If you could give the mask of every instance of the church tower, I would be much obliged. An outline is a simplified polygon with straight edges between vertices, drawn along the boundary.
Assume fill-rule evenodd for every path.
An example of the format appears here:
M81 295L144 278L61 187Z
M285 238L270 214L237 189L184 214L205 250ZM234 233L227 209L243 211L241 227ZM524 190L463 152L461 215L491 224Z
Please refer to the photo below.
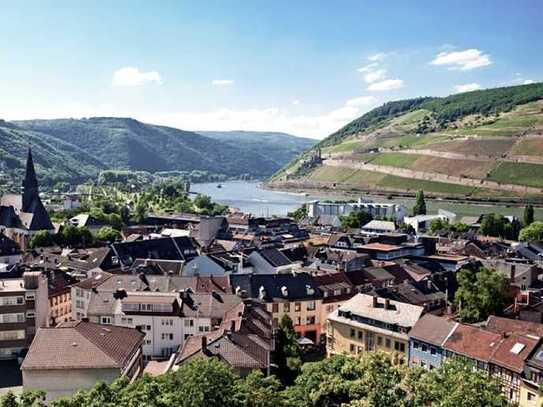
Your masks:
M31 149L29 146L26 166L26 170L25 177L22 184L23 188L22 205L22 212L33 212L32 210L33 202L37 199L39 200L38 182L35 171Z

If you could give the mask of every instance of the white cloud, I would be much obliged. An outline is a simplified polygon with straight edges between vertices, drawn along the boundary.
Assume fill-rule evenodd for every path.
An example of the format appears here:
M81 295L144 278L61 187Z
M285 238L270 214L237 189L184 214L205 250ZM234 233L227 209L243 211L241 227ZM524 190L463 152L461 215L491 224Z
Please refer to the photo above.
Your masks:
M379 66L379 64L375 62L373 63L372 63L357 69L357 71L362 73L366 72L370 72L378 68Z
M387 72L386 69L379 69L372 71L365 74L364 78L367 83L371 83L379 81L384 80Z
M387 79L382 81L373 83L368 86L367 90L372 91L385 91L403 88L404 84L403 80L399 79Z
M530 79L525 80L523 81L523 85L531 84L535 83L535 81Z
M322 138L332 133L351 121L378 105L378 99L372 96L362 96L345 101L343 106L319 115L293 115L287 110L274 107L258 109L247 109L239 110L224 108L206 112L181 112L146 116L140 118L149 123L161 124L187 130L237 130L276 131L285 132L296 135L314 138Z
M376 62L384 60L387 55L386 53L381 52L376 54L375 54L368 57L368 60L374 62Z
M470 83L468 84L458 85L454 87L456 93L468 92L478 90L482 88L480 84L476 83Z
M293 106L294 105L298 105L300 104L300 100L296 99L292 101Z
M490 56L477 49L467 49L463 51L441 52L436 57L431 63L433 65L448 66L450 70L460 70L464 71L491 65L492 63Z
M221 79L223 80L213 80L212 83L213 86L229 86L234 84L234 81L232 80L227 80Z
M155 71L145 72L141 72L138 68L134 67L123 67L114 72L112 83L113 86L120 87L134 87L141 86L147 83L163 84L159 73Z

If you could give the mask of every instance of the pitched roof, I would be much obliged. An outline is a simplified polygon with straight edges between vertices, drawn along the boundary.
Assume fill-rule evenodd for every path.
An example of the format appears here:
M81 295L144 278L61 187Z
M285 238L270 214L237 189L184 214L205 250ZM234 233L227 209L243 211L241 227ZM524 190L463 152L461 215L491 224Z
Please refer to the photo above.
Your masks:
M424 342L438 346L441 346L448 336L453 331L457 324L455 321L450 320L430 314L426 314L419 319L411 330L409 336Z
M354 315L404 327L413 327L424 311L423 307L390 300L390 308L385 310L384 303L384 299L378 299L378 306L374 308L374 297L366 294L358 294L343 304L339 309L342 312L349 312ZM341 318L336 311L333 318L337 319Z
M268 274L238 275L232 274L230 277L232 288L235 290L238 286L242 291L246 291L251 298L259 299L261 290L261 286L264 290L264 301L272 301L275 299L281 299L289 301L298 300L306 300L322 298L322 294L312 276L306 273L298 273L294 274ZM285 296L283 287L287 288Z
M39 328L21 368L23 370L87 369L110 368L122 369L126 367L131 358L141 346L144 334L134 329L115 326L106 326L89 322L76 321L65 323L53 328Z
M486 362L489 362L500 343L502 335L469 325L458 324L451 335L447 338L443 345L445 349L467 357Z
M292 263L290 259L284 254L276 248L268 248L264 249L261 249L258 253L269 263L274 267L286 266Z
M499 333L518 333L535 335L543 338L543 324L538 323L529 321L516 320L500 317L494 316L490 316L486 322L486 328L491 331Z
M390 221L376 220L372 220L364 225L361 230L378 230L389 231L391 232L396 230L396 228L394 222Z

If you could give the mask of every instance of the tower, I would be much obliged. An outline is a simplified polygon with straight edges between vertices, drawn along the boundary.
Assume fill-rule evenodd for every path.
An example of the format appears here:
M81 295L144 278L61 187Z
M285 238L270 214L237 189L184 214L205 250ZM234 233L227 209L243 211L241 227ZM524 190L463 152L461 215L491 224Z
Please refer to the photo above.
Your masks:
M39 199L38 183L35 171L31 149L29 146L26 166L26 170L25 177L22 184L23 188L22 205L22 212L33 212L32 210L33 202L37 199Z

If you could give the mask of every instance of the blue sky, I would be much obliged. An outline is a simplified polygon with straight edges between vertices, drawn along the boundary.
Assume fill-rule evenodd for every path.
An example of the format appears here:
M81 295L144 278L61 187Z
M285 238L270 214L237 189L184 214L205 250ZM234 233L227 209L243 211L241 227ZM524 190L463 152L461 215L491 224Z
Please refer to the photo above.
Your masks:
M128 116L153 123L169 125L188 130L264 130L283 131L302 136L321 138L372 108L390 100L427 95L445 95L464 90L517 84L543 80L543 2L538 0L494 1L259 1L64 1L26 1L22 2L2 2L0 31L0 118L11 119L103 116Z

